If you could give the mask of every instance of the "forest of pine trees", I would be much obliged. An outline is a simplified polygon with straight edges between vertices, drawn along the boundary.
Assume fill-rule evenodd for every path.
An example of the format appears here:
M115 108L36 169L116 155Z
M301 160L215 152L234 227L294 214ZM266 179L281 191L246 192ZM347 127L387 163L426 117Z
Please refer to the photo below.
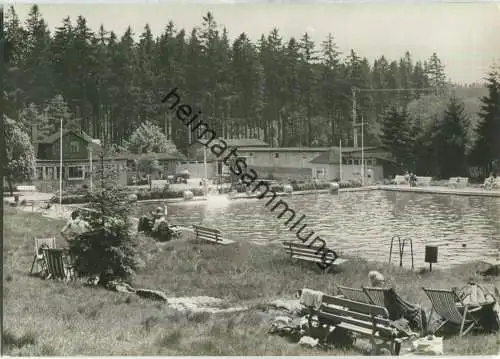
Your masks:
M306 32L301 38L283 38L276 27L253 43L244 32L230 42L227 29L219 26L210 12L201 19L201 26L190 30L178 29L172 21L167 23L163 33L155 37L147 24L137 40L130 27L122 34L107 31L103 25L95 32L88 28L85 18L64 18L54 32L50 33L38 7L34 4L25 23L21 23L12 6L6 13L6 37L9 44L9 62L5 85L9 103L9 116L20 120L28 130L37 124L37 138L55 132L56 120L63 115L66 127L84 130L92 137L102 139L105 143L124 144L136 128L147 121L163 129L180 151L185 153L189 147L187 129L182 123L170 118L161 106L161 99L171 88L178 87L183 94L183 101L202 111L206 120L221 138L259 138L275 146L335 146L342 140L343 145L352 146L352 89L356 88L357 117L365 120L365 145L386 145L392 148L390 129L404 128L407 148L394 155L403 166L419 167L416 152L420 159L436 156L436 151L430 151L424 128L434 131L434 124L426 125L418 113L405 123L407 106L426 98L433 98L431 102L448 104L448 99L455 87L447 81L443 65L435 52L425 61L413 59L408 51L399 59L389 59L382 55L371 63L354 50L341 55L331 34L316 45ZM444 116L463 116L458 99ZM473 133L472 126L465 126L459 133ZM406 91L381 91L385 89L411 89ZM445 126L456 128L450 119ZM445 169L443 175L459 169ZM466 119L454 122L466 123ZM465 148L469 152L470 143Z

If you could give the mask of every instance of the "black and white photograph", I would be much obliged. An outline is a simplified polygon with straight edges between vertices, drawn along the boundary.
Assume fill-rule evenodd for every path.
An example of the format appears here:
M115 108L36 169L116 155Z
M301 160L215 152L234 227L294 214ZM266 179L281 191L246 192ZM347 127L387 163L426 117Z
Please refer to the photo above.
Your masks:
M432 1L185 1L123 2L4 2L0 6L0 109L2 132L0 144L3 182L1 356L500 356L500 2Z

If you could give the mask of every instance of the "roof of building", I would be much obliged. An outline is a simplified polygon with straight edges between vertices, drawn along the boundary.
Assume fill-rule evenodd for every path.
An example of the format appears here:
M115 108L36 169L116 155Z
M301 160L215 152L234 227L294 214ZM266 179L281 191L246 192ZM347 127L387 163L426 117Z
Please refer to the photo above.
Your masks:
M79 137L85 141L89 143L94 143L92 138L82 131L76 131L68 129L62 131L62 137L66 136L66 135L71 133ZM61 136L61 134L59 131L51 135L40 141L38 142L41 144L51 144L58 140Z
M111 159L117 159L135 160L139 159L143 157L148 157L159 160L184 160L185 156L180 153L179 154L159 153L148 153L136 154L129 152L120 152L106 156L106 158Z
M259 139L253 138L230 139L228 139L222 138L219 140L224 140L228 147L259 147L259 148L271 146L267 143Z
M310 161L309 162L309 163L318 164L339 164L340 162L340 151L333 148L330 151L322 153L317 156Z
M263 152L327 152L333 149L340 150L339 147L282 147L261 147L244 146L237 148L242 151ZM344 153L357 152L361 152L361 147L342 147L342 152ZM369 151L378 148L376 147L364 147L364 151Z
M309 163L318 164L340 164L340 149L337 147L329 149L330 151L320 154L311 160ZM375 152L369 152L378 148L374 147L364 148L365 154L366 159L373 159L373 158L381 160L393 162L394 161L390 153L381 151ZM354 154L357 159L360 155L361 149L353 149L349 151L344 151L344 148L342 148L342 154Z

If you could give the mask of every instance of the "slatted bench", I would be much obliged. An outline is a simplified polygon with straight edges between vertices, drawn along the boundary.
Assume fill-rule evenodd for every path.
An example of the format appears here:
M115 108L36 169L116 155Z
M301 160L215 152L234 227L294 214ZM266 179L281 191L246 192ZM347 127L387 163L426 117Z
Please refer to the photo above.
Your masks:
M151 187L155 189L159 189L162 190L166 187L165 186L169 184L169 181L167 180L151 180Z
M448 184L449 187L456 188L465 188L468 184L469 178L461 177L450 177Z
M201 239L207 241L211 243L220 244L227 244L234 243L234 241L223 238L221 233L219 230L201 226L195 225L193 225L194 232L195 234L195 238L196 240Z
M319 309L308 307L309 311L309 329L315 324L320 327L324 326L344 329L358 337L369 339L371 346L371 354L399 355L402 343L411 339L413 335L402 330L395 328L389 318L389 314L386 308L370 304L353 301L336 296L323 295L322 299L322 303Z
M322 266L321 267L325 272L335 265L339 265L348 261L347 259L339 258L336 252L326 247L314 246L302 243L289 241L283 241L284 246L287 254L289 254L292 259L301 260L308 262L315 263Z
M396 175L394 179L390 182L393 184L399 185L404 184L408 184L408 182L405 177L404 175Z
M33 185L20 185L15 187L18 192L32 192L36 191L36 187Z
M432 179L432 177L428 176L417 176L417 186L429 186Z

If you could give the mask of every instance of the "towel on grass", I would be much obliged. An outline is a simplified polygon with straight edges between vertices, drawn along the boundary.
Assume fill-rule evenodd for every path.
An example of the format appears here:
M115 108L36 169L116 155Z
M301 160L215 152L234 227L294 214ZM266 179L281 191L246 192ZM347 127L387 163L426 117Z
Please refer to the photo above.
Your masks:
M312 307L316 309L319 309L321 305L322 301L323 293L319 291L315 291L310 289L303 289L301 294L300 301L301 304L308 307Z

